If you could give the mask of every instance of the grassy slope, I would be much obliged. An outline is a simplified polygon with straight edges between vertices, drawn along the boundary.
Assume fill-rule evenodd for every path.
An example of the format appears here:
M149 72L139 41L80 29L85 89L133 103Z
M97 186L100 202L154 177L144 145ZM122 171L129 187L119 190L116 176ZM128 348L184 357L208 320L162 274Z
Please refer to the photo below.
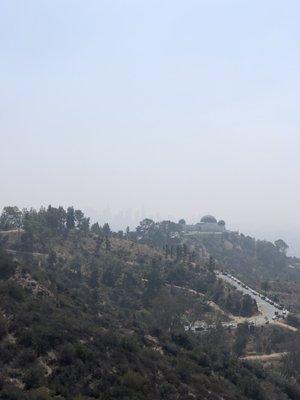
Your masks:
M111 238L111 249L106 252L104 243L97 247L97 237L92 235L82 236L74 232L65 239L51 238L49 248L56 253L52 260L18 254L19 262L11 276L3 278L0 283L1 317L1 332L0 353L1 365L0 398L7 399L79 399L97 398L102 399L233 399L280 399L297 398L299 393L296 388L279 376L275 379L265 373L260 367L241 362L231 353L232 334L224 332L220 326L212 335L198 336L184 334L176 317L194 309L203 316L211 311L202 300L163 286L175 266L172 260L164 260L162 254L153 248L117 238ZM152 291L145 279L155 282L156 277L151 275L157 268L162 271L159 281ZM195 273L185 266L188 282L193 286ZM197 271L198 278L205 283L209 276L205 269ZM3 255L0 262L0 269L11 262Z

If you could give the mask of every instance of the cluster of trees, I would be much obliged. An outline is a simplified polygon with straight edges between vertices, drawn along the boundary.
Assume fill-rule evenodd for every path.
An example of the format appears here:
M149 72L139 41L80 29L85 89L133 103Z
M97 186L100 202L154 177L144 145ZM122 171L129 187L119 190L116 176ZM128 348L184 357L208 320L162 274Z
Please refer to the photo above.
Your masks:
M83 231L88 231L90 227L90 219L84 216L84 213L80 210L76 210L72 207L68 207L66 211L62 206L57 208L50 205L47 208L41 207L38 211L32 208L28 210L27 209L19 210L18 207L13 207L9 206L4 208L0 217L0 229L5 230L10 230L23 228L27 231L35 232L43 227L49 230L57 233L76 228Z
M251 296L247 294L243 295L240 291L236 290L231 290L222 283L224 282L217 281L213 287L212 298L216 303L220 305L222 309L226 310L235 315L239 315L245 317L249 317L253 315L258 312L257 304L255 300L251 298Z
M0 280L4 280L8 279L12 276L14 275L16 268L16 264L8 254L4 250L0 248L0 266L1 264L0 273Z
M130 232L130 239L135 240L139 242L148 244L159 248L164 250L167 245L170 250L178 245L181 245L182 239L182 233L184 229L184 224L182 222L176 223L168 220L159 222L156 222L151 219L145 218L147 219L142 220L134 232Z
M165 245L164 250L165 256L166 258L171 257L176 257L177 260L184 260L192 262L196 260L196 252L193 250L191 251L185 242L182 244L173 245L169 246L168 244Z
M18 207L14 206L7 206L6 208L5 206L0 217L0 229L3 230L7 230L18 229L22 227L23 223L23 216L22 211L19 210Z
M292 281L299 280L300 277L298 273L288 268L289 259L286 253L288 247L283 240L279 239L274 243L262 240L256 240L252 237L241 234L237 234L226 232L220 237L202 237L197 239L215 259L227 269L230 269L233 273L249 283L250 285L254 285L258 282L279 279L287 279ZM226 247L228 241L232 248L229 251Z
M74 229L81 231L86 233L90 231L96 234L100 234L104 236L108 236L112 233L107 222L101 227L97 222L91 225L90 224L90 218L86 217L82 211L71 206L65 209L61 206L57 207L52 207L50 204L47 208L43 207L36 211L34 208L21 210L17 207L8 206L4 208L0 216L0 230L10 231L8 230L23 229L29 233L36 234L53 235L62 234Z
M171 221L166 221L156 222L149 218L142 220L134 232L130 232L127 237L135 241L153 246L164 250L166 257L171 256L192 261L203 258L203 248L215 259L225 267L233 270L245 278L249 279L249 283L261 278L265 280L276 277L286 277L295 281L295 272L291 271L287 271L288 259L287 254L288 246L282 239L278 239L273 243L261 240L256 240L252 237L234 233L226 232L221 236L208 235L194 236L187 236L184 234L185 230L185 221L181 219L178 223ZM231 250L227 250L225 242L230 242Z

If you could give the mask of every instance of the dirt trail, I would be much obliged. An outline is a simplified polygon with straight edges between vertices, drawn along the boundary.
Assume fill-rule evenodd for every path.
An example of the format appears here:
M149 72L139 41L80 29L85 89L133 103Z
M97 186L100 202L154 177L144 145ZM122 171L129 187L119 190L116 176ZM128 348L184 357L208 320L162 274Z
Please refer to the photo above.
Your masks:
M188 288L176 285L168 284L167 282L166 286L172 288L180 289L185 291L194 295L200 296L204 296L204 294L200 292L193 289Z
M293 332L297 332L298 330L297 328L290 325L288 325L280 321L276 321L273 323L281 327L289 330Z
M21 229L5 230L0 230L0 234L7 235L16 233L21 234L23 234L25 231L24 230L20 228Z
M286 352L280 352L276 353L266 354L259 355L259 354L244 356L245 357L240 357L241 360L267 361L274 361L279 360L288 353Z
M15 254L18 255L16 254L30 255L40 257L48 257L48 254L47 253L31 252L22 251L7 249L7 253Z

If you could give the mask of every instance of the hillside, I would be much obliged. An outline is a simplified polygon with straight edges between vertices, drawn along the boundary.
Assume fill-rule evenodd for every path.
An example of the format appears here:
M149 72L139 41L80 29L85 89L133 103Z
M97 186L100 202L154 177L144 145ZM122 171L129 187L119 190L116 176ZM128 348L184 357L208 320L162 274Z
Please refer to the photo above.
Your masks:
M204 259L181 240L173 254L165 249L165 243L158 245L140 237L140 232L117 233L111 232L108 226L89 225L89 220L81 212L50 207L39 211L31 210L19 214L17 209L1 217L0 286L1 316L0 323L0 399L38 399L86 399L242 399L298 399L300 395L299 366L297 362L299 354L299 334L273 326L250 330L244 323L235 330L222 326L222 322L230 319L230 315L245 317L253 315L258 311L254 302L217 279L214 272L217 262L212 259ZM243 358L252 352L260 354L273 352L287 354L275 364L262 366ZM183 330L185 326L200 320L216 326L207 334L196 334Z
M131 233L131 238L139 243L144 243L161 248L163 252L172 250L175 254L185 248L189 258L203 262L208 262L211 256L216 268L229 271L258 290L262 290L275 300L283 304L293 312L300 314L300 260L286 255L286 245L281 239L273 243L256 239L237 232L225 231L220 234L202 234L186 235L184 219L177 223L169 221L155 222L148 219L141 222L136 231Z

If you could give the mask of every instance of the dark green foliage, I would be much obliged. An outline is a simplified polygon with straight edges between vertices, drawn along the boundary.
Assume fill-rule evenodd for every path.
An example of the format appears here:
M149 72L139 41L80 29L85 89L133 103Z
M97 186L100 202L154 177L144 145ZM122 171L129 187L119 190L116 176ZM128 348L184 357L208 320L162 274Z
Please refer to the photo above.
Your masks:
M278 249L281 252L285 254L287 251L289 247L282 239L279 239L275 241L274 244Z
M26 394L20 389L11 384L5 384L2 389L1 392L1 400L28 400L28 398Z
M147 387L149 384L146 378L141 375L140 373L130 370L128 370L121 378L121 384L124 388L126 393L127 392L129 396L131 392L132 393L142 393L140 394L146 393L147 389Z
M35 362L37 358L37 356L36 352L31 349L33 348L27 348L30 347L32 343L30 342L26 344L29 346L25 347L22 351L21 350L16 360L16 365L18 365L22 367L26 367L31 364Z
M269 289L269 283L266 279L266 281L262 281L261 284L261 289L264 291L268 291Z
M291 325L297 328L300 328L300 316L298 316L294 315L296 314L290 313L287 318L287 322Z
M145 293L147 298L152 298L152 300L159 291L163 283L160 269L156 262L153 262L151 268L150 272L148 276L147 288Z
M6 336L7 332L8 323L6 319L5 320L4 316L0 315L0 340L4 338Z
M45 372L43 368L39 365L35 365L35 366L28 368L24 377L24 382L26 386L27 389L30 389L39 387L43 385L45 381L44 376Z
M255 301L248 295L243 295L238 290L230 289L226 286L221 281L217 281L213 287L212 294L212 299L223 308L231 313L235 315L240 315L246 317L251 316L257 312L257 305Z
M248 339L248 325L246 324L242 324L238 325L236 332L235 340L233 348L235 353L239 356L243 355L245 351Z
M21 228L25 229L25 234L21 236L17 244L18 250L27 251L33 251L37 250L42 252L48 250L49 242L54 237L60 236L65 237L70 230L76 229L80 232L88 233L90 229L89 226L89 218L85 217L84 213L80 210L76 210L72 207L68 207L67 211L61 206L57 208L50 205L46 208L42 207L38 211L34 209L20 211L15 207L5 207L0 218L0 229L10 229Z
M0 248L0 280L6 280L13 276L15 272L16 268L16 264L15 263L9 255Z
M142 243L146 243L158 247L162 249L167 245L171 249L172 257L174 252L172 246L176 246L177 257L180 258L183 253L181 245L180 234L183 230L184 225L179 223L178 224L170 221L155 222L150 219L144 219L136 229L136 232L131 235L131 238L137 240Z
M291 340L288 347L289 353L285 356L284 361L284 371L285 375L291 377L295 378L298 382L300 385L300 335L299 330L296 336L296 337Z
M240 315L245 317L249 317L253 314L256 307L254 302L250 295L246 294L242 296L242 300L241 304Z
M106 223L103 225L102 232L104 236L109 236L111 234L111 230L109 225L110 224Z
M98 222L94 223L91 227L91 232L97 235L100 235L104 232L103 231Z
M0 230L9 230L21 228L22 224L22 212L16 206L12 207L10 206L6 206L8 207L4 207L3 211L0 217Z
M6 282L0 283L0 294L6 294L10 299L14 301L19 302L23 301L26 295L26 291L19 285L16 282L12 281L8 281Z
M73 207L69 207L67 208L66 217L66 227L69 231L70 230L75 228L75 212Z

